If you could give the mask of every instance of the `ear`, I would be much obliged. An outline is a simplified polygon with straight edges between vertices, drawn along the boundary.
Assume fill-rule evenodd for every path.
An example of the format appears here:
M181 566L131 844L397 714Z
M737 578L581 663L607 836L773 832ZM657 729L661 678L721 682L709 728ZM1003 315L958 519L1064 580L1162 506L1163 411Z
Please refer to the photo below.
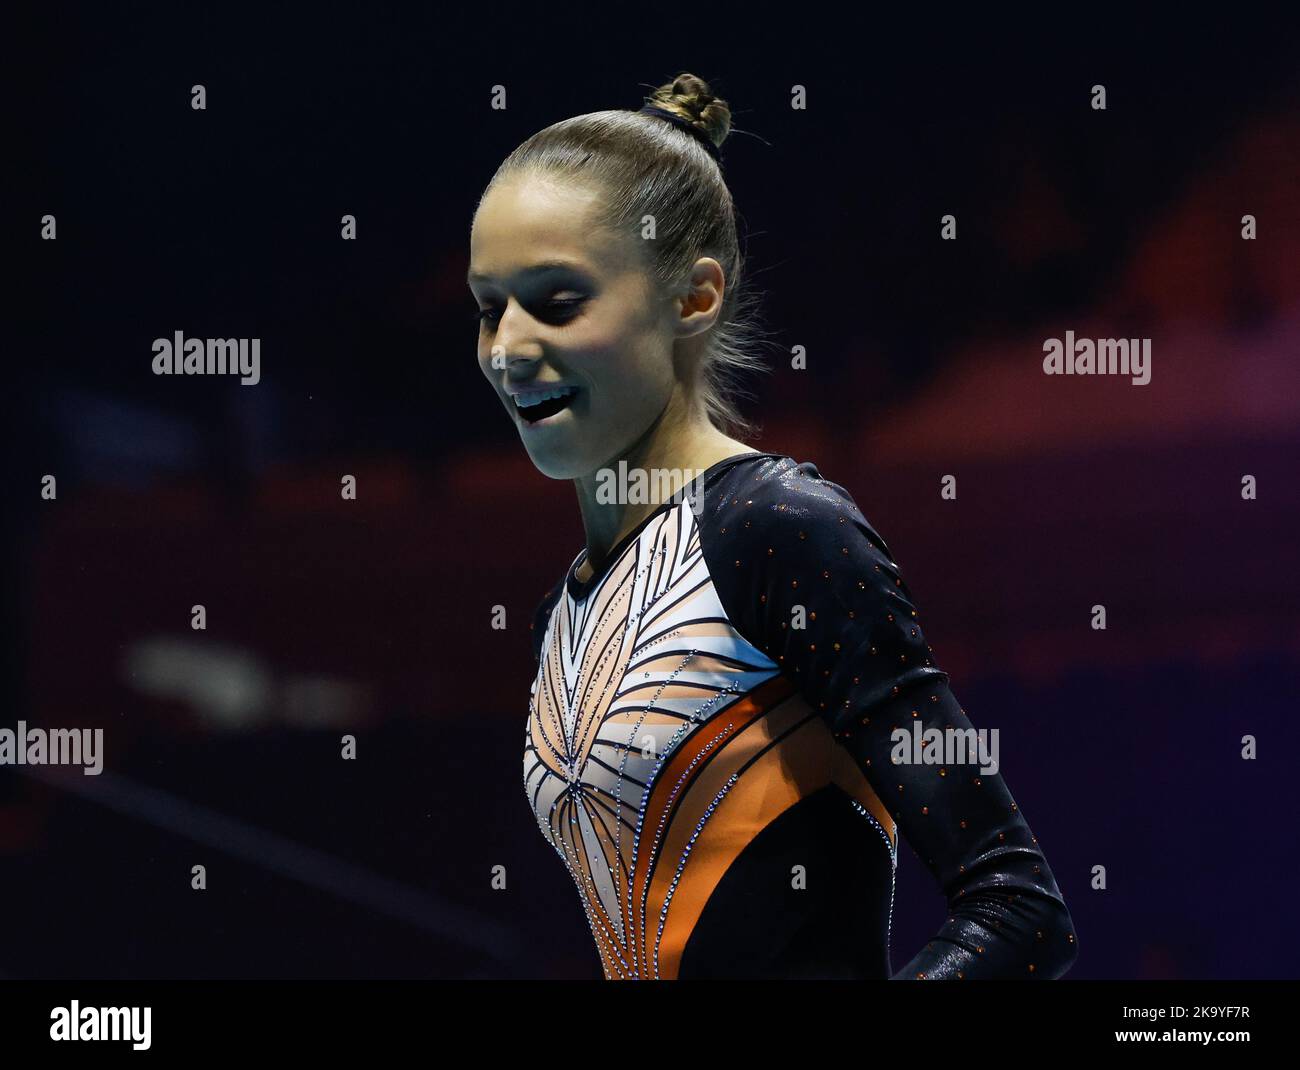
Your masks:
M719 261L710 257L704 257L697 260L691 270L688 291L678 299L680 314L675 326L679 337L688 337L704 332L714 325L720 313L726 285L725 275Z

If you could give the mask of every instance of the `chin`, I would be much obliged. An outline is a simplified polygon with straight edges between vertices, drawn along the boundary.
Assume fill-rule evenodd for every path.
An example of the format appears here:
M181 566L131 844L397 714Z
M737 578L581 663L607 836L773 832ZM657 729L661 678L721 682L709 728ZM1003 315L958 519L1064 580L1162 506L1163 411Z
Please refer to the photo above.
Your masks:
M584 466L582 459L565 450L558 448L544 448L538 445L525 444L525 449L534 465L543 475L556 480L570 480L578 478L590 471L590 466Z

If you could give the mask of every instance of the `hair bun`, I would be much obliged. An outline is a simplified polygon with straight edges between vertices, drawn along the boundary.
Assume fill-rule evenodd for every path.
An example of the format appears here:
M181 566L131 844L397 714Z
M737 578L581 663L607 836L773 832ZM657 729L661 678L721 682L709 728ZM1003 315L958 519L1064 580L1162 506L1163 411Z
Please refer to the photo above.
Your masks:
M699 129L715 147L719 147L729 134L731 125L731 111L726 101L714 95L706 81L690 73L682 72L672 81L661 86L646 98L646 103L671 111Z

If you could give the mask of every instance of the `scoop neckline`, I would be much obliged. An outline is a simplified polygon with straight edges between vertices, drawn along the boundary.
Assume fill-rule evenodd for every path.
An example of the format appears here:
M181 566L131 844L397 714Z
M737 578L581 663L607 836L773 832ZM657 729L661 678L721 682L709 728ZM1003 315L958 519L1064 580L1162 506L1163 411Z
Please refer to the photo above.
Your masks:
M714 463L690 481L684 484L666 501L660 504L648 514L631 530L618 540L606 555L602 567L594 571L587 581L577 579L577 570L588 557L588 548L584 546L569 568L564 582L569 594L576 599L582 599L603 579L650 522L666 509L680 504L686 491L701 481L705 484L721 470L732 465L751 458L785 458L786 454L764 451L750 451L730 456Z

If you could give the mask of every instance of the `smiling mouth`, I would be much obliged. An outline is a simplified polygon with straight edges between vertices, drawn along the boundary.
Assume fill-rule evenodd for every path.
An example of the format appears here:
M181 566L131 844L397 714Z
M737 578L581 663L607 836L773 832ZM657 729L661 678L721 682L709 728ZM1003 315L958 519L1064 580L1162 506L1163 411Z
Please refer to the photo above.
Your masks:
M561 412L572 403L578 392L577 387L566 387L547 392L527 392L521 395L515 395L513 399L516 410L526 423L535 423ZM532 399L533 404L524 404Z

